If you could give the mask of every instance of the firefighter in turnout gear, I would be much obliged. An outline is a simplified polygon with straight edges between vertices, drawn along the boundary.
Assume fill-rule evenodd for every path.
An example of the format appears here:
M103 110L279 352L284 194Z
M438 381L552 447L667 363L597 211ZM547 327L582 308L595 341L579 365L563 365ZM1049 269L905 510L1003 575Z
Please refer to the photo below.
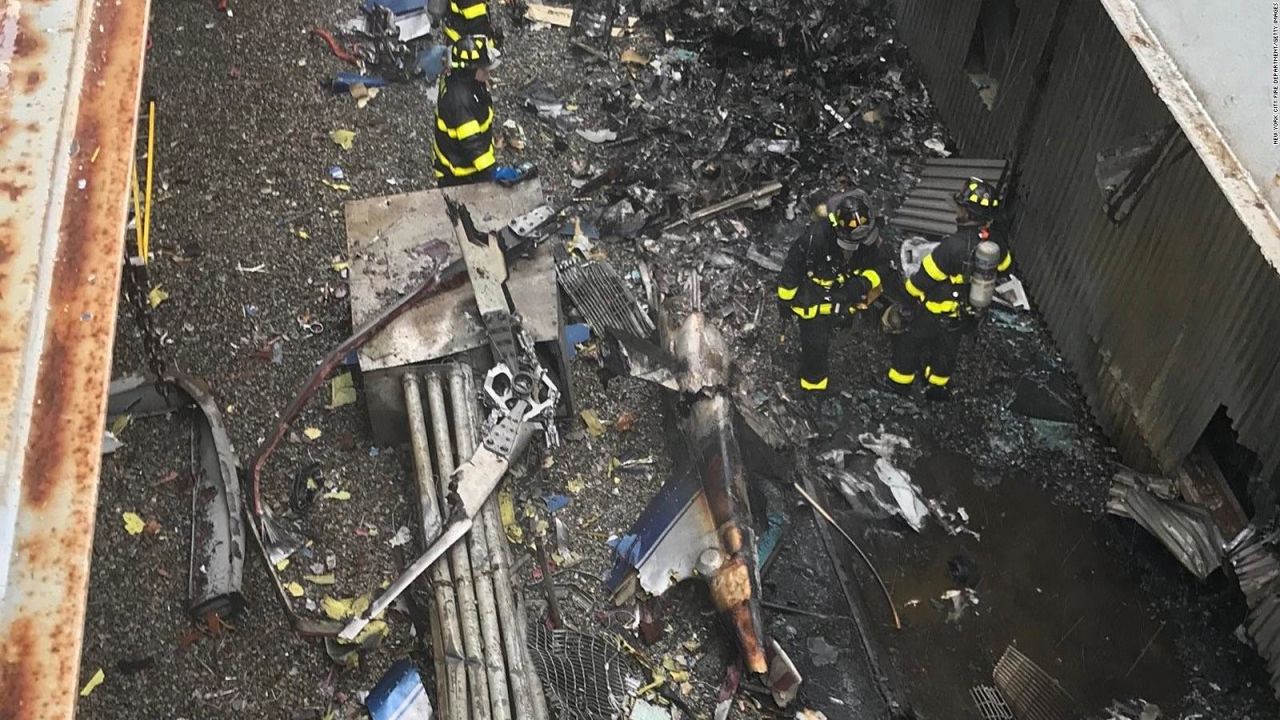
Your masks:
M481 36L492 39L494 35L488 14L486 0L449 0L448 11L444 19L443 30L449 44L456 44L463 38L469 36Z
M494 117L493 103L488 88L489 71L496 66L496 59L492 54L491 40L484 36L464 36L450 47L450 70L440 78L434 133L434 173L440 187L492 180L496 161L494 150L492 128Z
M793 316L798 319L801 350L798 376L799 388L807 394L822 395L829 387L829 357L830 337L835 327L847 324L858 310L866 308L896 277L887 248L883 244L867 194L859 189L832 196L826 203L826 211L791 246L780 274L777 293L782 319Z
M1001 206L995 186L978 178L969 178L953 197L957 210L957 231L943 239L924 259L920 267L905 283L905 290L911 299L900 307L902 331L893 337L892 360L885 383L888 390L907 396L918 378L924 381L926 400L947 400L950 396L950 384L963 331L976 327L977 314L990 302L989 291L985 299L974 299L973 288L983 289L974 278L984 266L984 258L989 256L990 277L1009 271L1013 260L1004 239L991 232L990 224Z

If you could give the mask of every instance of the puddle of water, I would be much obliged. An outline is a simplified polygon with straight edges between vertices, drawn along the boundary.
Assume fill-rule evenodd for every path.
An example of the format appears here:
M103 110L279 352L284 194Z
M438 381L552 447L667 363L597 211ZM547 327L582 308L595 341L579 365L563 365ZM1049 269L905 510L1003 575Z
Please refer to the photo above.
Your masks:
M1144 597L1122 555L1103 544L1104 528L1078 510L1058 506L1027 478L1008 474L995 486L976 477L972 466L964 457L936 454L919 459L910 472L927 496L940 499L952 510L964 506L981 538L948 535L934 522L918 535L908 530L904 534L871 533L868 550L893 591L904 620L903 631L885 630L885 641L898 668L904 696L923 719L938 720L973 715L970 687L992 684L992 668L1008 645L1014 644L1062 684L1088 710L1095 710L1114 699L1140 696L1167 709L1180 708L1185 686L1184 672L1174 655L1173 640L1178 628L1151 618L1143 607ZM967 608L958 622L947 621L953 603L939 599L957 586L948 573L948 561L958 556L968 557L979 605ZM884 602L868 590L866 601L874 615ZM906 526L893 519L876 525L897 530Z

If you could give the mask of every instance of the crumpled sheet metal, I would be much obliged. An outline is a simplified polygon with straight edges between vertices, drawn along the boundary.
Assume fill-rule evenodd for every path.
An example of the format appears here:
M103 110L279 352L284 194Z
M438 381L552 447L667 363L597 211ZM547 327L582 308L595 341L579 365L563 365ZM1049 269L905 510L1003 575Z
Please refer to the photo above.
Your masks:
M1227 556L1245 597L1249 609L1244 627L1267 666L1274 693L1280 698L1280 556L1273 545L1276 536L1260 536L1251 525L1239 534L1227 547Z
M160 380L134 375L114 381L109 388L108 417L127 414L136 419L165 415L194 406L199 412L193 413L194 441L192 448L195 479L193 494L192 536L188 611L193 621L202 622L210 612L226 619L238 614L245 604L241 589L245 542L243 509L239 479L239 463L217 404L201 380L175 373Z
M1163 499L1149 489L1140 476L1118 472L1114 477L1107 506L1108 512L1121 517L1132 519L1159 539L1184 566L1202 581L1221 566L1224 542L1220 532L1205 508L1177 500Z

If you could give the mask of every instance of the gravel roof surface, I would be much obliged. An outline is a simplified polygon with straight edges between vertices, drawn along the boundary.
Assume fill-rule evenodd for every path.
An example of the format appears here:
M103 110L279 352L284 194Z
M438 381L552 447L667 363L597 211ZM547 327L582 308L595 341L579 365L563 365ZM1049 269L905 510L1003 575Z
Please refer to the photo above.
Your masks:
M886 208L899 203L929 138L946 136L887 21L870 19L847 39L863 57L851 65L808 65L782 53L722 42L707 45L679 16L644 24L610 52L631 48L650 61L677 49L701 53L647 65L605 62L566 47L566 29L517 26L504 6L507 58L494 83L505 161L535 161L552 204L570 203L573 180L618 164L628 178L579 202L577 211L605 230L599 246L626 276L643 259L657 268L678 305L680 272L701 271L703 303L737 352L739 393L789 424L800 414L791 386L795 329L781 348L769 273L743 260L748 245L783 248L815 199L844 182L859 181ZM301 3L232 3L233 16L217 14L206 0L154 3L144 94L159 107L151 281L170 295L153 313L172 365L210 383L242 458L250 456L320 357L351 331L344 277L332 266L346 257L343 201L430 188L431 86L423 81L386 88L364 108L323 86L342 65L308 29L337 26L355 13L354 4L330 0ZM119 434L125 446L104 459L82 667L84 679L101 666L108 679L78 706L83 718L362 718L359 698L396 659L411 654L430 670L409 617L391 612L389 640L354 669L337 669L322 648L292 635L256 554L245 561L246 612L225 632L194 631L184 609L190 538L189 423L137 420ZM877 417L975 463L979 475L1020 471L1065 506L1098 515L1116 456L1092 424L1080 398L1068 448L1045 445L1032 424L1006 410L1016 377L1063 372L1045 329L1027 317L991 328L961 362L958 401L942 409L900 403L871 388L887 361L887 344L868 320L837 340L835 373L846 419L834 421L834 438ZM301 612L324 595L357 596L394 577L414 548L387 543L401 526L414 526L407 452L372 446L363 402L328 410L324 391L306 410L269 467L267 499L283 508L293 475L306 471L350 500L319 498L305 517L311 556L296 558L281 574L304 585ZM576 420L563 423L564 445L544 464L536 452L516 485L517 503L538 508L545 492L568 494L572 503L557 515L570 528L575 571L599 578L613 563L604 539L625 530L671 468L662 398L658 390L627 378L603 386L589 359L573 366L581 404L609 422L633 413L633 429L591 438ZM832 718L878 716L885 710L868 674L807 510L771 484L769 506L790 513L793 526L765 580L767 599L838 617L830 620L771 612L766 621L808 677L799 705L821 708ZM659 600L669 626L651 656L680 657L694 668L686 698L707 713L733 648L696 583ZM633 232L623 222L637 210L664 221L778 177L787 186L766 210L739 211L694 230ZM1182 579L1165 573L1147 584L1171 622L1184 619L1188 667L1233 641L1197 618L1195 598L1176 592ZM1243 717L1275 707L1250 668L1218 717ZM525 108L521 95L537 80L566 103L577 127L560 127ZM114 359L117 376L147 367L132 319L123 306ZM809 659L805 639L818 636L842 649L841 666L818 666ZM826 141L825 101L861 123L836 140ZM783 155L746 153L751 139L798 138L801 150ZM609 473L610 460L652 456L653 465L640 473ZM332 565L337 585L320 587L302 579L317 564ZM573 130L614 129L621 143L593 145ZM743 692L737 705L742 716L778 715ZM124 532L124 511L154 523L139 536ZM604 605L600 584L575 574L596 609ZM351 150L340 149L328 135L340 127L357 133ZM331 165L343 168L349 193L325 185ZM1235 670L1248 661L1227 652L1224 667ZM305 426L322 431L313 441L296 431ZM299 320L323 325L320 333L305 332ZM1214 694L1204 684L1186 692ZM593 626L585 610L575 622Z

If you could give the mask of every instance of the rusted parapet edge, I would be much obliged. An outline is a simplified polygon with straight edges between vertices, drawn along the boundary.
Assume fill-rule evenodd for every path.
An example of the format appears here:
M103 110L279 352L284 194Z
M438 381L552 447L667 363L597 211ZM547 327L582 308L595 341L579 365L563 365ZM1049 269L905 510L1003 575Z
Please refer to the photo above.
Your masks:
M18 208L41 218L39 235L16 236L17 229L30 223L0 226L5 248L17 241L40 246L30 300L11 321L25 323L25 334L14 338L22 346L4 348L22 363L14 385L0 389L10 395L16 421L10 425L5 481L16 490L16 513L3 519L13 544L0 542L7 564L5 591L0 606L0 714L13 719L72 717L75 708L100 465L100 450L123 245L129 168L132 158L148 6L147 0L95 1L52 0L74 7L75 27L53 29L74 34L69 57L40 57L34 60L50 72L70 73L59 116L40 129L56 137L49 196L28 198L30 207ZM7 125L12 108L7 105L0 115L0 129ZM17 104L27 99L20 91L6 100ZM38 87L25 89L26 96L43 91ZM10 260L0 256L0 270Z

